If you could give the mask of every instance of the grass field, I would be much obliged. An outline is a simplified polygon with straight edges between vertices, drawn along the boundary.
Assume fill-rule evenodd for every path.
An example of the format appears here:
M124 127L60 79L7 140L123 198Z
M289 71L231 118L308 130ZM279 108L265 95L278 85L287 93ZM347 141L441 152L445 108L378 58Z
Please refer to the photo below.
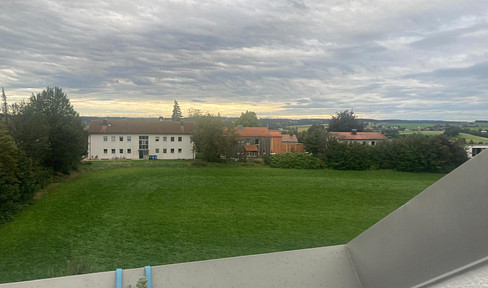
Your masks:
M387 122L381 123L381 122L375 125L380 125L391 126L389 127L395 126L401 129L403 128L406 129L412 130L419 129L423 129L433 127L437 124L433 122L416 122L412 123L406 122Z
M261 167L239 167L219 165L202 167L191 167L187 161L100 161L84 167L86 171L75 178L49 188L42 198L11 222L0 227L0 283L83 273L208 259L340 244L346 243L440 178L442 174L421 174L379 171L286 170Z
M481 137L465 133L458 133L460 134L456 137L465 139L466 143L469 143L472 139L475 144L481 143L480 142L484 144L488 144L488 138ZM408 135L418 133L426 135L440 135L444 133L444 131L401 131L400 134Z

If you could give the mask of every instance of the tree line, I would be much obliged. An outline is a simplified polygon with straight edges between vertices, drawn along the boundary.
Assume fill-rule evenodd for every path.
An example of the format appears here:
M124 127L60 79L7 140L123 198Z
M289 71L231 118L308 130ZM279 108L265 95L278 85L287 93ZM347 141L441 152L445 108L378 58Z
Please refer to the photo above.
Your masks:
M48 87L41 92L33 95L28 99L8 106L6 94L2 87L2 116L0 120L0 225L10 219L32 200L35 192L47 185L56 174L67 174L78 168L82 157L87 151L87 137L81 119L78 114L73 108L66 94L58 87Z
M264 162L272 167L289 168L301 168L308 169L323 168L343 170L364 170L387 169L409 172L432 172L447 173L463 163L468 159L464 147L465 143L461 140L453 138L451 134L430 136L420 134L406 135L395 135L396 138L389 141L380 142L374 146L365 145L358 143L340 142L328 132L339 132L364 131L366 125L359 121L353 111L343 110L332 116L328 128L321 124L314 124L307 130L300 133L296 131L287 131L298 134L300 142L304 144L306 153L297 156L298 153L289 153L264 156ZM201 159L205 161L220 161L222 155L229 156L230 148L237 143L239 137L235 131L234 127L240 125L247 127L261 126L256 113L247 110L241 117L228 126L219 115L192 113L197 126L195 133L192 137L196 151Z

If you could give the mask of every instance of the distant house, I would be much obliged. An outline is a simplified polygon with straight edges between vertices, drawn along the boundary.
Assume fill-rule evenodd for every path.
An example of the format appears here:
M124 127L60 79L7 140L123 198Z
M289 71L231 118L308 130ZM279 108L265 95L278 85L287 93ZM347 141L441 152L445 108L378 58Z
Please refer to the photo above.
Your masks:
M91 120L88 130L88 159L194 159L193 145L190 136L195 131L195 123L191 121L174 121L127 119L122 120L107 120Z
M240 137L237 145L232 148L232 155L237 158L255 158L260 157L263 155L270 154L271 148L271 136L267 127L248 127L238 126L236 130Z
M353 143L358 143L366 145L374 146L380 142L389 140L388 138L380 132L357 132L354 130L350 132L330 132L330 134L334 136L338 141Z
M304 145L298 142L296 135L292 134L281 134L281 131L269 131L272 136L272 147L271 154L278 154L290 152L304 152Z
M246 127L238 126L236 130L240 137L238 144L233 147L232 151L232 155L237 158L256 158L265 155L276 154L288 152L303 152L304 150L303 145L296 140L296 136L282 135L280 131L269 131L267 127Z

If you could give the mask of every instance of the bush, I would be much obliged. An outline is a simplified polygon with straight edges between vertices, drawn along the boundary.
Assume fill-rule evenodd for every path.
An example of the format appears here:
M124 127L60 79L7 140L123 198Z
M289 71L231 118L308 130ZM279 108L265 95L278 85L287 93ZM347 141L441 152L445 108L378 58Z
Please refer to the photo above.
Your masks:
M443 135L429 136L418 134L414 134L403 138L395 139L391 142L383 143L375 148L375 159L380 169L390 169L407 172L435 172L446 173L451 171L466 161L467 157L463 143L457 140L452 140Z
M270 166L274 168L283 168L306 169L316 169L320 168L320 160L317 158L311 155L303 153L299 153L287 152L289 153L271 155Z
M323 160L328 168L339 170L367 170L375 166L372 158L373 152L373 148L370 146L357 143L347 143L339 142L334 139L328 141Z

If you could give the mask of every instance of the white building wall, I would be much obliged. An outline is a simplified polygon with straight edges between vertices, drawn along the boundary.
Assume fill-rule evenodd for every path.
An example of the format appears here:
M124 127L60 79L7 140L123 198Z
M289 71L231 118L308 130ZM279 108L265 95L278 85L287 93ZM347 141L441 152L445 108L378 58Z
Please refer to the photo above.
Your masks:
M149 155L156 155L158 159L194 159L193 146L189 134L166 134L162 135L146 134L91 134L88 138L88 155L89 159L139 159L139 136L148 136L148 143ZM130 142L128 140L130 136Z

